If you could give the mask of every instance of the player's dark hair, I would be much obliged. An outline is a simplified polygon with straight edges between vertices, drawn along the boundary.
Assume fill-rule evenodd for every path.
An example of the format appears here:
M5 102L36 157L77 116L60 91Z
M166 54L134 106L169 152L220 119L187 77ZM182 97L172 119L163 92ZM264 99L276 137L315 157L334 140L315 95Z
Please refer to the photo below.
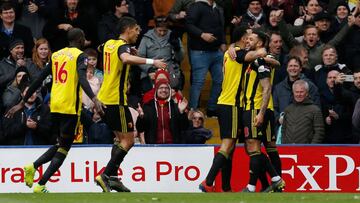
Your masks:
M131 28L137 25L137 21L133 18L132 17L124 16L125 17L121 17L118 22L116 26L116 28L117 32L121 34L124 33L127 28Z
M235 28L232 34L232 38L233 42L235 42L239 41L242 37L242 36L246 34L246 30L249 28L246 26L239 26L235 27Z
M81 38L84 37L84 32L79 28L73 28L69 30L67 34L67 37L69 42L73 42L77 41Z
M268 47L268 43L269 39L268 41L269 38L267 34L263 32L258 30L254 30L253 33L257 35L259 39L263 42L263 46L266 47Z

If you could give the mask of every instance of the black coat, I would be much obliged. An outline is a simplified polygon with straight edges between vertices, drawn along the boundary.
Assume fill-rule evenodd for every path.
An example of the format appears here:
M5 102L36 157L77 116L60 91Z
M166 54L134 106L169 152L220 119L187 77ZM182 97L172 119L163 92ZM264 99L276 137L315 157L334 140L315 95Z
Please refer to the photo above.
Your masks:
M66 11L62 10L57 12L45 25L43 31L43 36L49 41L52 51L56 51L68 46L67 31L58 28L57 26L60 24L70 24L75 28L79 28L84 31L86 40L92 41L92 46L97 45L97 33L96 29L97 29L96 19L89 15L85 12L79 11L78 17L72 20L66 16Z
M144 132L145 136L145 140L146 144L156 144L157 132L157 120L158 122L157 115L155 105L156 105L155 100L151 100L151 101L147 103L143 106L144 116L143 118L138 117L136 124L137 132ZM177 104L176 105L172 99L170 105L171 113L170 124L170 128L173 138L174 144L178 144L182 142L181 135L181 131L187 128L188 122L186 113L180 114L178 109Z
M9 49L9 44L12 40L17 39L22 39L24 43L25 52L25 56L29 58L31 58L32 54L32 49L34 45L34 43L31 31L28 27L15 23L13 31L13 35L9 36L2 32L0 32L0 59L4 57L6 57L10 54ZM1 24L2 26L2 22L1 20Z
M41 103L39 98L36 103L36 107L31 117L35 121L37 122L37 129L32 131L34 140L34 144L38 145L53 144L54 138L53 140L51 129L51 116L49 107ZM25 135L30 130L26 125L26 119L27 121L26 115L23 109L15 113L14 118L7 118L3 117L3 125L4 129L3 142L5 142L1 144L12 145L24 145Z

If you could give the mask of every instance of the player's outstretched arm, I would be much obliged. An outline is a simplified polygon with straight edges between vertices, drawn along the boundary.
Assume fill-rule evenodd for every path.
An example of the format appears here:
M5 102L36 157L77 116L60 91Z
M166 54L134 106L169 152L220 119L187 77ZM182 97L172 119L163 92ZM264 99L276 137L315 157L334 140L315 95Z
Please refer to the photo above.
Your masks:
M128 64L138 65L145 64L153 65L157 68L166 68L167 64L162 60L164 59L150 59L137 56L132 55L126 52L125 52L120 55L120 59L121 59L123 63Z

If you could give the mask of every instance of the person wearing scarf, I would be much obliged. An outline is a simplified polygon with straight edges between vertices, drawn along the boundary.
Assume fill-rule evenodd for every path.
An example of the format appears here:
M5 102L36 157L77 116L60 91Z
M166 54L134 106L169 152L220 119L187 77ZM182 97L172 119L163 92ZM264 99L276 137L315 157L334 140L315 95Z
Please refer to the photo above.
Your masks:
M139 107L139 116L136 123L136 127L139 133L144 132L145 142L147 144L176 144L181 142L181 131L187 128L187 116L185 110L187 106L187 101L183 98L177 105L171 97L171 88L168 80L164 79L159 79L155 84L155 91L154 98L147 103L143 107Z

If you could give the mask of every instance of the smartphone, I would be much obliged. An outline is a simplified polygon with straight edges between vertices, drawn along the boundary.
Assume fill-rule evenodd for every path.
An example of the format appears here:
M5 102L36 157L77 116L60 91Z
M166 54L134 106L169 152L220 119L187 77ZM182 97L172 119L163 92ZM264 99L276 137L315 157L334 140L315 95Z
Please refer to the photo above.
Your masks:
M345 75L345 82L354 82L354 78L353 75Z

